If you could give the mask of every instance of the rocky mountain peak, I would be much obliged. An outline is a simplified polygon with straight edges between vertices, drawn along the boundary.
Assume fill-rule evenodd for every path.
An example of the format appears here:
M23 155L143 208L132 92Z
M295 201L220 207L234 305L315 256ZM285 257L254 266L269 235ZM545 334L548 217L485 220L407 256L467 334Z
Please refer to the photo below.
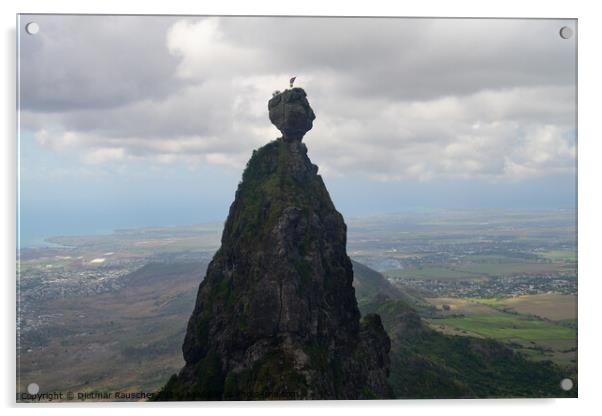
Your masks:
M301 138L310 128L315 117L303 90L294 87L269 100L270 117L285 136L254 151L243 174L225 224L220 248L214 256L199 288L195 307L190 318L183 347L185 365L178 375L173 376L159 395L159 400L210 400L299 399L349 399L390 397L391 393L388 383L390 342L378 315L368 315L361 322L353 285L353 266L346 252L346 226L342 216L335 208L316 166L311 163Z

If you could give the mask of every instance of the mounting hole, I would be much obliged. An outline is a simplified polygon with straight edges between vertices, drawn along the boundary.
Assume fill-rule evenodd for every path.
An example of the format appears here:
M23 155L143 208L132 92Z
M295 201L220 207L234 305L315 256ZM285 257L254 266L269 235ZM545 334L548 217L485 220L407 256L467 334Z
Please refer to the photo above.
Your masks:
M560 386L562 390L567 391L568 391L572 390L573 386L573 381L567 377L560 382Z
M559 32L561 38L566 39L567 39L571 38L573 34L573 30L569 27L567 26L565 26L561 28Z
M27 392L31 395L36 395L39 391L40 389L38 384L36 383L30 383L27 387Z
M39 25L35 22L29 22L25 27L26 32L31 35L34 35L38 33L39 31Z

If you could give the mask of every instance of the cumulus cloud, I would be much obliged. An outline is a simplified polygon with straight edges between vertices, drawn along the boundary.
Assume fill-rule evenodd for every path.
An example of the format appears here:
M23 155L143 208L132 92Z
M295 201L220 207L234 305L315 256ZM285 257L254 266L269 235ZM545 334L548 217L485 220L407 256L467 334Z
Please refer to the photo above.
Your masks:
M240 171L252 149L279 135L267 118L267 101L273 90L285 88L289 75L297 75L318 117L306 138L312 157L325 175L362 174L379 181L438 178L485 178L493 180L513 180L575 171L575 42L563 40L557 34L560 25L573 25L572 21L532 20L313 18L182 18L174 17L42 16L40 34L24 39L21 45L21 98L23 127L36 132L37 143L54 151L78 151L84 164L125 163L132 159L145 159L154 164L179 163L224 165Z

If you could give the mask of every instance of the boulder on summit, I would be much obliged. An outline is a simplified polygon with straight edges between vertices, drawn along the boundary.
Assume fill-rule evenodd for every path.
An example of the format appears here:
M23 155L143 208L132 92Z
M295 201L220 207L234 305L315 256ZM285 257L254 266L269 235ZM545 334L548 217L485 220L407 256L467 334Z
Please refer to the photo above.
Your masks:
M300 88L293 88L275 95L268 103L269 117L271 122L282 132L284 140L296 140L301 141L306 132L312 129L315 115L306 97L305 91Z

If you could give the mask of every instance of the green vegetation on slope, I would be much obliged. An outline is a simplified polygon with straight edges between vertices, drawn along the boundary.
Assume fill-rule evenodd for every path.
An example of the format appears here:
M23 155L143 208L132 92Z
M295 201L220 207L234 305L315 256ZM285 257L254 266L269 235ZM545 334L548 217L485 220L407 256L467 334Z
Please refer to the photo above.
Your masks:
M573 375L548 362L535 362L492 339L480 339L472 337L444 335L425 326L417 315L405 303L395 300L390 300L365 306L366 312L379 313L392 340L391 358L392 362L390 381L397 398L446 398L469 397L574 397L577 391L565 392L558 387L561 379Z
M448 398L471 397L577 397L577 388L565 393L559 386L560 380L566 377L576 378L571 371L561 369L550 361L540 362L533 361L495 340L442 334L425 325L416 311L404 301L395 298L395 292L381 293L368 299L374 293L361 291L366 285L358 285L356 294L363 314L378 313L392 341L390 383L397 398ZM359 280L385 278L376 272L368 274L362 273L363 268L356 268L355 278ZM563 333L558 336L569 336ZM372 282L372 287L378 283Z
M320 177L316 176L304 181L296 179L290 172L290 165L296 161L288 161L292 158L289 144L281 140L275 140L254 151L243 174L242 180L237 191L235 205L245 208L236 210L234 204L230 211L236 215L232 218L231 230L225 230L223 234L229 234L241 244L255 245L259 241L266 240L265 236L273 229L276 222L281 216L285 208L293 206L309 212L310 209L316 210L318 214L330 214L336 211L328 193ZM342 216L338 219L342 222Z
M436 312L434 307L423 299L412 293L400 289L392 284L380 273L356 261L352 261L354 272L354 280L353 284L356 290L356 296L360 309L367 304L372 303L375 297L385 295L389 297L404 301L405 303L426 316L430 316Z

